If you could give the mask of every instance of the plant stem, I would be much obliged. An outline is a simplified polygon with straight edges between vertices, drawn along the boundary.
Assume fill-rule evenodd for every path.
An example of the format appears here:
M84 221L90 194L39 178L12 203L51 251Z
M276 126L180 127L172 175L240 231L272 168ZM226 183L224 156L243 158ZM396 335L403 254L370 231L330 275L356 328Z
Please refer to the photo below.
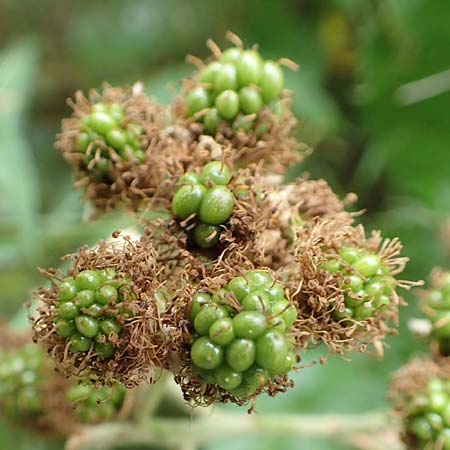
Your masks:
M210 441L246 436L283 437L303 436L329 438L348 441L349 437L363 432L368 433L376 433L392 426L392 420L387 413L368 413L356 415L340 415L336 414L306 415L283 414L279 415L248 415L224 413L216 411L213 415L199 418L195 420L151 417L146 421L139 424L123 423L112 423L84 428L81 433L72 437L67 443L66 450L108 450L120 444L125 446L136 445L154 445L167 448L179 448L185 445L195 447Z

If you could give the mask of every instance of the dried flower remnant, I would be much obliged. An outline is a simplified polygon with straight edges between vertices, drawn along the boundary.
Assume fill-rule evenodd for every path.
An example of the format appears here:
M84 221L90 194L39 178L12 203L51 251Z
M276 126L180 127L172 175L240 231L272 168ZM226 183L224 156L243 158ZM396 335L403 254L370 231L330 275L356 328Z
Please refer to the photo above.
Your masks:
M92 202L98 210L110 210L124 202L135 208L141 197L139 191L143 189L148 190L157 186L158 180L149 180L141 169L136 168L142 165L148 144L159 132L158 116L161 112L161 107L145 96L141 84L136 84L131 87L112 87L105 84L101 91L91 90L87 97L79 90L75 95L75 99L68 101L73 110L72 116L62 120L62 131L58 136L55 146L69 163L74 167L76 179L75 188L84 188L84 196Z
M302 338L304 347L315 342L324 342L331 352L343 354L347 351L356 350L365 351L368 345L374 345L380 355L383 351L382 341L386 335L394 333L398 320L398 308L405 303L396 293L396 287L409 288L416 283L396 280L395 276L402 272L408 259L399 255L402 247L398 239L382 239L378 232L374 232L367 239L363 226L350 226L346 219L338 216L334 219L317 219L304 225L297 233L293 246L295 254L295 261L284 269L284 275L289 280L291 291L295 293L292 298L299 311L299 320L295 323L299 331L306 331L311 340Z
M125 239L119 242L106 243L102 242L95 248L82 247L77 253L62 258L71 260L71 267L64 275L61 270L42 271L51 282L51 287L40 287L34 294L39 304L36 317L33 324L35 340L43 344L59 369L68 375L92 377L98 383L120 382L131 388L143 381L154 382L161 368L165 367L167 355L170 351L172 337L165 333L163 324L167 301L171 299L171 290L162 280L166 272L158 262L158 257L147 234L135 241Z
M408 449L415 450L446 450L450 449L450 361L446 358L441 357L435 360L420 358L414 359L395 373L391 382L389 396L394 404L395 410L403 425L403 431L401 436Z
M184 88L180 97L174 102L173 111L180 124L185 123L197 141L204 134L209 134L219 143L232 148L232 167L242 167L264 160L265 166L276 172L282 173L287 166L302 159L299 145L295 138L298 122L291 112L290 93L284 89L284 76L281 64L296 68L295 64L285 59L277 61L264 60L256 48L244 49L241 40L231 33L226 35L235 45L223 51L212 41L207 42L212 51L212 57L205 63L196 58L187 58L198 66L198 70L193 77L183 80Z
M204 278L197 287L188 287L181 297L184 307L180 312L180 321L185 322L186 330L184 353L179 354L181 368L174 379L181 385L185 399L196 405L206 405L216 402L225 402L229 401L242 405L254 400L263 391L273 396L293 385L287 376L297 362L291 328L297 317L297 310L287 299L282 285L266 270L251 270L235 276L230 276L230 268L223 264L217 275L210 278Z

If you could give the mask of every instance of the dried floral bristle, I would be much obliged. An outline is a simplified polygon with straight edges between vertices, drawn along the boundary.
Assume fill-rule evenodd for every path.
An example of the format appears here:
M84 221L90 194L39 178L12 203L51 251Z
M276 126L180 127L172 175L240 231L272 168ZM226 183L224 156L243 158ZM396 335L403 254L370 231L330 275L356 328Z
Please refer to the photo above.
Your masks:
M167 271L158 261L158 257L148 235L144 234L142 238L133 241L125 237L117 242L101 242L94 248L83 247L76 253L62 258L71 262L71 267L66 273L53 269L41 272L51 281L51 286L37 289L34 296L38 303L37 315L33 320L34 340L43 344L59 369L67 375L87 376L102 384L117 381L131 388L144 381L150 383L157 379L171 349L172 341L177 338L176 332L166 332L166 304L174 294L165 278ZM74 310L73 305L78 312L73 324L68 317L69 333L66 325L60 330L61 311ZM96 289L94 297L95 303L91 302L93 296L85 294L89 287L89 276L98 272L99 278L91 277ZM71 287L74 283L78 290L72 300ZM114 233L115 238L119 237L118 233Z
M408 259L399 255L402 247L398 239L383 239L378 232L374 232L367 239L363 227L349 225L347 217L338 214L334 219L315 219L297 230L292 247L296 259L282 271L289 282L293 300L299 310L299 319L296 324L299 334L303 331L306 337L301 339L300 345L306 346L319 342L325 343L331 352L341 354L353 350L365 351L368 345L373 345L380 356L383 351L383 340L386 335L395 333L394 327L398 321L398 306L406 304L396 293L396 287L408 288L416 283L396 280L395 276L402 272Z

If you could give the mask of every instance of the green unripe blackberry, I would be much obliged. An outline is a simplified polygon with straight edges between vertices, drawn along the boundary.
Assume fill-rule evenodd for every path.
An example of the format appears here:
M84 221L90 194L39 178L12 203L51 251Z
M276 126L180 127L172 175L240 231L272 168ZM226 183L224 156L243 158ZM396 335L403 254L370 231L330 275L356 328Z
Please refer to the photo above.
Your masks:
M252 270L241 276L234 277L225 287L212 295L197 293L192 300L190 310L190 329L195 333L191 335L192 341L191 354L192 372L202 383L216 385L238 398L246 398L262 391L271 378L289 373L295 363L294 348L287 337L287 333L297 317L297 310L284 298L282 286L274 280L268 272L257 270ZM275 328L274 323L282 325Z
M98 389L93 384L80 384L70 386L66 394L66 400L71 405L78 420L83 423L92 423L110 420L118 413L122 405L126 391L124 386L118 383L116 383L111 386L104 386Z
M186 92L185 98L186 114L190 118L200 111L205 111L204 115L195 119L204 123L204 132L215 135L221 121L226 122L232 129L245 131L258 130L258 134L263 134L269 130L272 122L268 120L267 113L260 124L260 114L264 108L275 117L277 113L273 112L273 105L278 103L282 96L284 81L283 71L278 63L270 60L264 61L260 54L255 50L245 50L234 46L225 50L218 59L211 62L199 71L195 79L197 83Z
M74 352L86 352L95 347L101 357L110 358L114 353L114 344L108 341L109 336L120 336L121 328L116 319L103 310L109 306L114 306L116 302L121 301L121 290L119 286L123 285L124 280L116 277L115 271L107 270L86 270L79 272L74 278L65 278L59 285L59 300L55 306L55 329L58 335L70 342L69 351ZM106 341L93 345L100 335L105 335Z
M450 272L442 271L435 271L432 275L432 288L425 293L423 297L423 310L426 314L432 325L431 333L431 337L437 341L439 345L440 352L445 355L450 355Z
M211 161L203 167L199 175L189 172L182 176L177 183L178 187L172 200L172 210L177 219L184 220L196 216L192 236L196 244L202 248L211 248L218 244L220 237L220 225L226 223L233 212L235 201L234 193L226 186L230 183L232 176L229 167L220 161Z
M378 312L386 308L390 303L390 298L394 284L394 279L389 273L389 268L383 264L379 256L363 249L343 246L339 251L337 255L323 264L322 269L332 273L341 273L343 282L341 286L344 293L345 308L334 309L333 316L344 326L350 326L359 321L363 321L372 317Z
M43 395L42 388L44 380L44 356L40 348L33 344L29 344L9 351L0 352L0 407L5 413L14 418L24 418L33 417L39 415L43 412Z

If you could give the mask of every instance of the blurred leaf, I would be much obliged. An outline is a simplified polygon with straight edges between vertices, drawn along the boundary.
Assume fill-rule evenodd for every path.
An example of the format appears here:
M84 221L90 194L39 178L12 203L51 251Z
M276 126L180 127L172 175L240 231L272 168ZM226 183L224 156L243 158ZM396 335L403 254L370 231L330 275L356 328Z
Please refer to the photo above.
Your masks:
M4 51L0 56L0 157L3 162L0 166L0 209L1 213L0 228L4 227L3 219L13 220L14 224L13 233L16 229L21 239L21 251L28 257L39 249L39 241L38 237L39 221L37 214L40 200L39 189L39 183L31 151L25 136L25 114L30 102L35 78L35 71L37 60L37 50L34 44L29 40L23 40Z

